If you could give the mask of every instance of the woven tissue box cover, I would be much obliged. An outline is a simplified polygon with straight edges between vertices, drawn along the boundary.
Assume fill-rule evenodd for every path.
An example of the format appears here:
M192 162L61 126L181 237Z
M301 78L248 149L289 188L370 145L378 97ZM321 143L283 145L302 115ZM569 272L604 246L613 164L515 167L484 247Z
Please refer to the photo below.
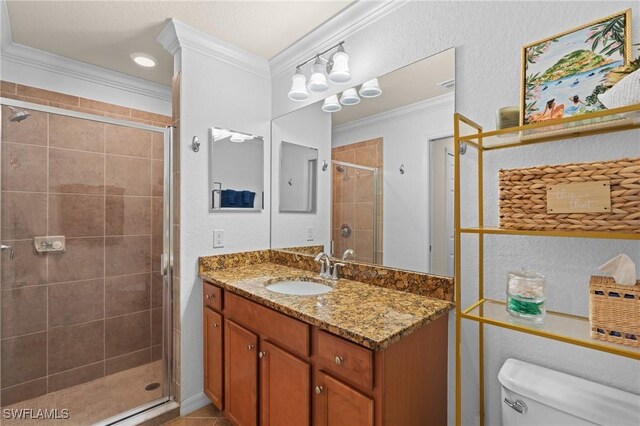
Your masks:
M501 228L524 230L557 231L586 231L640 233L640 158L627 158L612 161L585 163L576 163L516 169L499 170L499 223ZM607 212L591 213L547 213L547 189L550 185L574 182L606 182L610 184L611 210Z
M612 277L592 276L589 285L589 316L591 328L591 337L601 340L640 348L640 280L633 286L617 285Z

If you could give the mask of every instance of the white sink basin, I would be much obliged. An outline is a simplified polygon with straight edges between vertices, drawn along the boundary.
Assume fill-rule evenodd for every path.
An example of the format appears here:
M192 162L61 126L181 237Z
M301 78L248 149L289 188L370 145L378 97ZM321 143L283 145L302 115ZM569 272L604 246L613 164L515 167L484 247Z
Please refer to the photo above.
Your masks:
M269 283L265 285L268 290L283 294L305 296L317 295L326 293L331 291L334 289L329 285L317 282L298 280L286 280L284 281L278 281L273 283Z

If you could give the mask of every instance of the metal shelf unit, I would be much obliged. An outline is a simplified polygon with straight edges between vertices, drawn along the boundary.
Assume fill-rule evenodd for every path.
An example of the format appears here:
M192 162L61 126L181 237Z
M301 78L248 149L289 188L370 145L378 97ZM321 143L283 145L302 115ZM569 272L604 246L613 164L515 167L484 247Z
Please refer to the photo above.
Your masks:
M610 133L640 128L640 104L629 106L505 129L484 132L481 126L460 114L454 114L455 174L454 188L455 264L456 338L456 425L461 426L462 391L461 386L461 323L463 319L478 322L478 356L479 406L480 424L484 426L484 325L486 324L559 341L634 359L640 360L640 349L606 342L590 338L589 318L558 312L548 312L543 324L532 324L520 322L507 313L504 302L485 298L484 293L484 235L515 235L535 237L584 238L630 240L640 240L640 234L588 231L543 231L504 229L484 226L483 154L491 151L521 147L532 144L545 143L598 134ZM461 227L460 179L461 175L460 156L462 143L477 150L478 227ZM462 238L463 234L476 234L479 243L477 284L478 296L476 301L466 308L461 306L461 258Z

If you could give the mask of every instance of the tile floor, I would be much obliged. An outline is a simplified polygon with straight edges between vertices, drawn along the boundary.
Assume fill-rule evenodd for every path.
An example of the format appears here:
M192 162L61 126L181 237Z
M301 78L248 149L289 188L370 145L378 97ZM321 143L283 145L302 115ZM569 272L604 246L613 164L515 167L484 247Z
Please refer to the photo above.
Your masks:
M145 386L154 382L162 383L162 361L157 361L104 377L100 379L58 391L6 407L2 409L69 409L70 419L62 420L48 422L41 420L9 420L2 418L0 422L3 426L24 426L41 425L45 423L59 423L65 426L86 426L118 414L161 397L162 393L161 387L151 391L146 391ZM214 423L202 423L208 425Z
M225 418L223 416L221 412L211 404L197 410L186 416L176 418L164 424L167 426L231 426L231 423Z

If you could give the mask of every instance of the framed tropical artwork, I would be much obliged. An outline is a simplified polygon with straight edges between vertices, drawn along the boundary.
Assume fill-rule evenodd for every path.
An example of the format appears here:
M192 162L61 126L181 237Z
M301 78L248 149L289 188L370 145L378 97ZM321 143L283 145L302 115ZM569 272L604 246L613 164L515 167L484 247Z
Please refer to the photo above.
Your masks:
M539 41L527 45L522 48L522 70L520 120L521 124L529 124L554 119L578 115L605 109L596 96L604 92L613 85L609 80L616 78L619 69L629 65L631 52L631 10L629 9Z

